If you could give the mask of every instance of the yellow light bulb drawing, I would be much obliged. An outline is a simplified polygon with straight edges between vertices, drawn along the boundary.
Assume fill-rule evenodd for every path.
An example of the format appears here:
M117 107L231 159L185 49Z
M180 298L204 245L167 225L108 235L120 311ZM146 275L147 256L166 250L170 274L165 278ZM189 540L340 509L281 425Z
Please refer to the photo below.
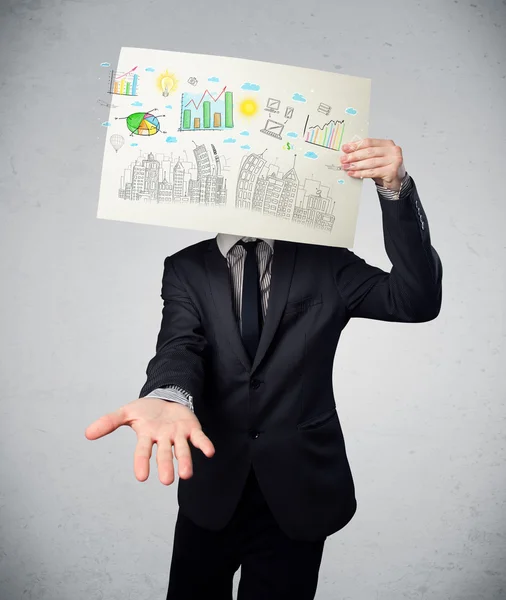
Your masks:
M162 95L165 97L169 96L169 94L177 89L177 81L174 74L170 73L167 70L159 76L158 81L158 88L162 91Z

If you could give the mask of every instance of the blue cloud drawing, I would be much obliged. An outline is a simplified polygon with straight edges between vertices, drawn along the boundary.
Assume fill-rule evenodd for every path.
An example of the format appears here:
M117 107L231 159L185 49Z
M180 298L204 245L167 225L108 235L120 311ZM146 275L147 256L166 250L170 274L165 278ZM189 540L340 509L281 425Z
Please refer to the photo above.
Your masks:
M341 179L336 183L343 185L342 184L346 183L345 182L345 181Z
M138 146L138 143L132 143L129 145L133 147Z
M217 77L211 77L207 79L209 80L207 81L212 82L218 82L221 80Z
M110 67L110 63L108 62L104 62L99 65L102 67Z
M298 136L298 134L294 132L291 132L287 133L287 136L293 138L297 138Z
M232 138L229 138L225 139L223 143L236 143L236 139Z
M151 67L147 67L145 70L145 71L150 72L154 72L155 70L155 69Z
M175 143L177 142L177 138L172 136L168 136L165 141L168 143Z
M311 159L317 159L318 157L318 155L314 152L306 152L304 156Z
M352 107L348 107L345 111L347 114L352 115L356 115L358 111Z
M137 102L134 102L130 105L134 106L138 106L139 107L143 105L144 104L139 101L135 101Z
M248 145L244 145L240 147L242 148L240 149L248 150L252 148Z
M172 105L165 105L165 108L173 110L172 109Z
M249 132L245 130L245 131L240 132L240 135L243 136L249 136L250 134Z
M104 123L103 121L102 126L107 127L111 126L111 123L107 121L105 122Z
M307 101L305 97L299 93L295 93L292 97L293 100L297 102L301 102L305 103Z
M249 91L258 91L260 90L260 86L257 84L246 82L241 87L241 89Z

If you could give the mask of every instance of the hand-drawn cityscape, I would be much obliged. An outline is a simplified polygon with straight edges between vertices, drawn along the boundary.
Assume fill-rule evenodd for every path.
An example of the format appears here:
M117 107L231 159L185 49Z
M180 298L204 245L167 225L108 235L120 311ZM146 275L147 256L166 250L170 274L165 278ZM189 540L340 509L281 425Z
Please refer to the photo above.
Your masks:
M295 169L296 154L293 167L283 175L278 166L269 163L264 157L265 151L261 154L251 153L243 159L238 178L236 196L236 208L246 209L305 225L311 228L332 232L335 221L335 203L329 195L330 188L322 185L320 181L306 178L302 186Z
M150 153L146 155L141 155L125 172L121 178L118 197L127 200L160 203L181 203L220 206L226 205L227 197L226 179L223 173L226 169L222 164L223 159L219 157L214 145L210 144L210 151L204 144L196 145L193 151L195 161L189 159L184 151L185 157Z

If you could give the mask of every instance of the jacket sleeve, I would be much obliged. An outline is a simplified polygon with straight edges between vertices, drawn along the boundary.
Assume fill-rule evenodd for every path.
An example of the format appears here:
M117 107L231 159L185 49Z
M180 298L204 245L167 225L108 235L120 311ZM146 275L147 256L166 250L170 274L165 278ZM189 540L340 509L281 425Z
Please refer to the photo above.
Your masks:
M333 249L333 267L337 288L347 308L349 317L358 317L397 322L424 322L436 318L440 311L442 300L442 263L436 251L432 246L428 223L413 180L399 200L393 201L380 197L382 213L385 249L392 265L390 272L386 272L379 268L370 265L347 249Z
M140 397L144 397L157 388L172 387L184 390L194 400L199 398L202 392L205 370L204 362L207 345L202 328L199 312L176 272L172 261L170 257L165 260L161 294L163 301L162 321L156 344L156 354L150 361L146 370L147 380L140 393Z

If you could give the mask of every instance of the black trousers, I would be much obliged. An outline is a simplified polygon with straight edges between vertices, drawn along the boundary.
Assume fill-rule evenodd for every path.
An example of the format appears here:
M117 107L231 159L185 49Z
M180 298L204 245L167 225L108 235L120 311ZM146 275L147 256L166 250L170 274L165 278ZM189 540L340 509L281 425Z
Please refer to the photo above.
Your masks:
M233 578L236 571L241 567L241 576L238 593L238 600L312 600L315 596L323 549L325 540L314 542L291 540L280 530L262 495L253 471L251 471L238 507L230 523L223 530L216 532L201 528L179 512L176 524L167 600L232 600Z

